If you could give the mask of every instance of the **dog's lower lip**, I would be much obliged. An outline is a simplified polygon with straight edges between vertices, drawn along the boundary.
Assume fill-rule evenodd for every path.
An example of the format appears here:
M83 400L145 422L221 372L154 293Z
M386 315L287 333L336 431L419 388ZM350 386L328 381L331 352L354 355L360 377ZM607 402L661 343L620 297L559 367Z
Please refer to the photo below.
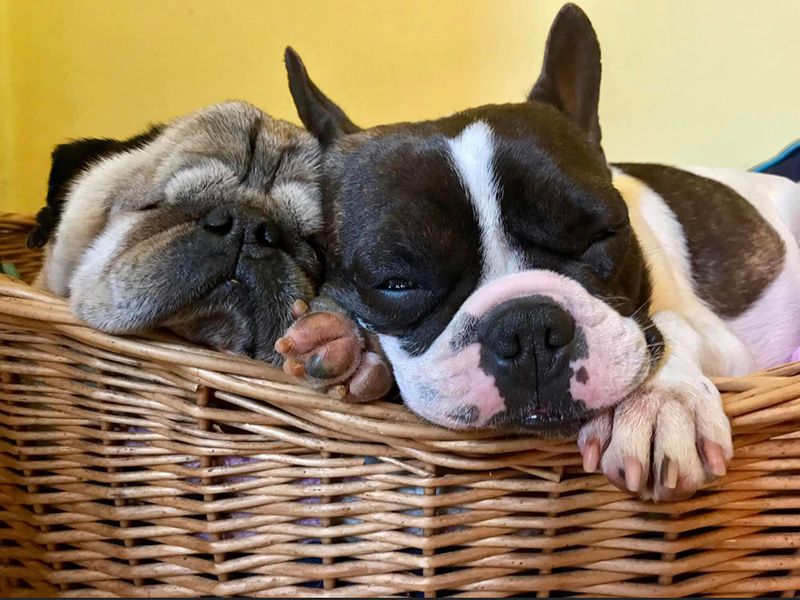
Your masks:
M523 419L522 424L525 426L529 426L536 427L546 425L551 425L554 423L559 423L565 420L565 416L557 413L537 412L532 413Z
M558 433L571 432L582 424L583 420L573 415L543 411L535 411L530 413L519 422L521 431L548 433Z

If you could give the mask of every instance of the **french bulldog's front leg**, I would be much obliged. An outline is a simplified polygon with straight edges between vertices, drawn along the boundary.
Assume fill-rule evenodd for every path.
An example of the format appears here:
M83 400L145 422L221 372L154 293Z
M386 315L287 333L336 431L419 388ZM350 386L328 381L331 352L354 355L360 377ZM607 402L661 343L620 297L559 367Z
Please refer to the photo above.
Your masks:
M379 399L387 394L391 388L393 380L389 364L370 335L359 327L337 303L325 296L320 296L311 302L310 308L300 301L293 306L293 316L297 319L284 336L276 342L275 349L286 357L283 368L286 373L304 378L314 387L328 390L332 395L349 401L362 402Z
M660 366L633 394L611 409L596 417L581 430L578 441L586 471L594 471L598 466L617 487L640 495L643 499L674 500L690 497L703 483L725 474L727 465L733 454L730 424L724 412L719 392L701 370L701 339L694 329L677 313L662 311L653 316L653 320L665 339L665 354Z

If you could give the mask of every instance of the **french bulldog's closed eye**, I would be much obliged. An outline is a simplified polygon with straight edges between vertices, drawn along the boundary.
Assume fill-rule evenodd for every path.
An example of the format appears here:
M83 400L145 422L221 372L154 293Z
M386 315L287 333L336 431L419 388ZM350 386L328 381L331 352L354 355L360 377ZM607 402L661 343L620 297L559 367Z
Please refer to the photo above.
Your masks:
M54 151L46 207L39 214L39 225L28 241L33 246L46 245L46 259L38 283L52 292L69 297L72 310L90 324L105 331L122 333L164 326L200 343L274 362L280 360L273 344L292 322L290 305L299 298L309 302L315 295L323 274L322 211L319 187L319 145L313 137L296 126L272 118L243 102L229 102L204 109L127 140L82 140L60 146Z
M400 294L422 290L421 284L411 279L407 279L400 277L394 277L386 280L377 285L376 289L395 295Z

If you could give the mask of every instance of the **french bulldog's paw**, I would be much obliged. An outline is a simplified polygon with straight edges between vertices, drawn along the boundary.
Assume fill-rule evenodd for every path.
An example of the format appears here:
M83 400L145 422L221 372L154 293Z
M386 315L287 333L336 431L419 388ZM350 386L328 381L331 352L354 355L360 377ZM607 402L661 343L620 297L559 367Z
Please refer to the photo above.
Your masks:
M708 379L699 374L690 381L655 381L645 385L615 407L597 416L581 429L578 441L586 471L593 472L599 467L615 486L654 501L672 501L690 497L703 484L726 473L726 465L733 453L730 424L723 410L719 393Z
M330 395L350 401L361 402L377 399L387 394L392 384L392 376L386 359L367 348L365 340L358 328L346 315L336 312L308 312L308 307L299 300L293 307L293 316L298 319L285 335L276 341L275 350L286 357L283 368L287 374L305 378L313 387L327 390Z

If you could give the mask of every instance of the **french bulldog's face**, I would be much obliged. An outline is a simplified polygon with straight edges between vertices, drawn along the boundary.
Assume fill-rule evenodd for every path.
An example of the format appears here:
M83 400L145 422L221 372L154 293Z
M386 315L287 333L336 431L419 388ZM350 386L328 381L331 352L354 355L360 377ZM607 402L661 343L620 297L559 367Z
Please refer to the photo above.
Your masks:
M412 410L437 424L456 429L507 425L543 435L574 434L593 411L619 402L643 381L660 351L659 335L648 319L649 285L642 253L632 232L625 203L614 187L602 152L596 111L599 80L599 48L586 16L563 11L550 36L544 71L526 104L480 107L432 122L387 126L361 131L313 85L294 51L287 53L291 88L304 124L326 144L323 192L330 214L326 217L331 243L327 291L381 339L405 401Z
M273 119L247 103L229 102L207 108L126 141L85 140L62 146L54 152L47 207L39 217L45 226L33 234L29 243L42 244L57 218L56 238L47 245L45 264L39 280L44 287L69 299L72 310L88 323L106 332L123 333L165 326L195 341L267 361L278 361L272 345L292 322L291 305L296 299L312 299L321 281L322 266L316 239L323 225L319 186L319 145L311 135L294 125Z

